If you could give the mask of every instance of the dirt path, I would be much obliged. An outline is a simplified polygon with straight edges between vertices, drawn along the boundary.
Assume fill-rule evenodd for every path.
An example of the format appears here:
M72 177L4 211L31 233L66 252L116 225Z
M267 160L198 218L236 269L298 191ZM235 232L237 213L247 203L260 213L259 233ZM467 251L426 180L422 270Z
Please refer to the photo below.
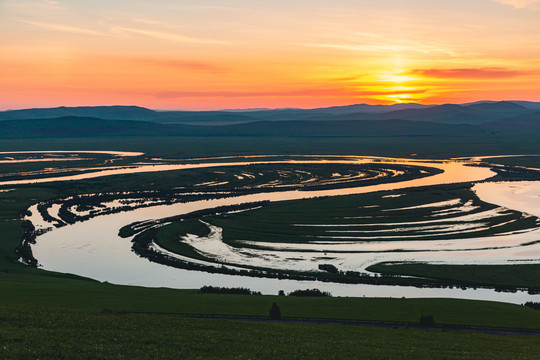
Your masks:
M141 314L175 316L198 319L223 320L253 322L269 322L292 323L317 324L322 325L341 325L392 328L406 328L430 330L471 332L493 334L527 335L540 336L540 329L514 328L460 325L458 324L448 324L420 325L419 323L407 322L377 321L338 319L302 318L290 317L286 317L279 319L270 319L269 317L259 316L228 315L216 314L198 314L176 313L142 312L125 312L133 314Z

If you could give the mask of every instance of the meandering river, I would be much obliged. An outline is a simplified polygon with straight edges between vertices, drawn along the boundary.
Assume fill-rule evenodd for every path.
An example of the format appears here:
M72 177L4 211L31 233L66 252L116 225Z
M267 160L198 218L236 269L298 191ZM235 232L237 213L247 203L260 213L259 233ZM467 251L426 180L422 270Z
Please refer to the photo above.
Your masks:
M122 239L117 234L121 227L132 222L165 217L218 206L265 200L279 201L315 197L365 193L369 192L449 183L481 181L495 175L488 168L467 166L462 162L429 162L401 159L387 159L393 164L429 166L441 169L443 173L415 180L343 189L311 191L289 191L264 193L228 198L142 208L131 211L101 216L53 230L38 237L36 244L32 246L33 253L42 268L53 271L71 273L117 284L179 288L198 288L204 285L236 287L246 287L268 294L276 294L280 290L290 291L302 288L318 288L338 296L403 297L447 297L490 300L517 303L539 300L540 296L528 294L524 292L502 293L487 289L472 290L406 287L402 286L353 285L322 282L269 279L191 271L164 266L139 257L131 250L131 239ZM482 200L539 216L540 182L478 184L473 188ZM98 171L83 175L94 177L148 171L162 171L196 167L237 166L258 163L254 162L144 166ZM526 257L540 262L540 246L527 246ZM338 162L354 163L374 161L364 158L356 158L349 160L334 160ZM68 176L46 180L53 181L77 180ZM334 162L330 160L299 161L299 163ZM39 220L34 213L33 220L36 224ZM382 261L375 255L374 260Z

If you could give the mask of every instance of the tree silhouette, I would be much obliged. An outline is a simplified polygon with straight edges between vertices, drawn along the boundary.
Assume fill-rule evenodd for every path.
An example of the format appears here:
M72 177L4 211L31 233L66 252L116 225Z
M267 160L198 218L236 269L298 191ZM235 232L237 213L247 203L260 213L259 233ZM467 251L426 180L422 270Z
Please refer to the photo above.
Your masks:
M269 311L269 316L270 314L271 319L280 319L281 317L281 313L278 305L274 302L271 307Z
M425 315L427 316L421 315L419 323L423 326L431 326L435 325L435 322L432 315Z

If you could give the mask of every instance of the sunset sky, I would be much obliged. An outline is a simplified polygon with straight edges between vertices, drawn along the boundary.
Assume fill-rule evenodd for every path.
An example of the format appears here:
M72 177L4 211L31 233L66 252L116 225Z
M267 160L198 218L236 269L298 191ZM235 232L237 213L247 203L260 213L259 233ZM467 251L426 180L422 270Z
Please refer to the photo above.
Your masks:
M540 1L514 0L365 0L277 0L269 1L247 0L150 0L0 0L0 109L89 105L138 105L156 109L219 109L273 107L297 107L308 108L359 103L390 104L398 102L457 103L481 100L523 100L540 101Z

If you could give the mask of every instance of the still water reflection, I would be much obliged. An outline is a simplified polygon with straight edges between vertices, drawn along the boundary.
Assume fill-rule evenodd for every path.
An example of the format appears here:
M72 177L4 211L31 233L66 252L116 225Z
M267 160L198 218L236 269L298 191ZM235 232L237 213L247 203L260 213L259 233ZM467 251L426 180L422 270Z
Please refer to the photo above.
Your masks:
M538 301L539 295L529 295L523 292L511 293L499 293L488 289L472 290L450 289L422 289L411 287L360 285L354 285L256 278L182 270L160 265L139 257L132 252L130 239L123 239L117 236L118 230L123 226L132 222L165 217L218 206L265 200L276 201L299 199L320 196L329 196L365 193L369 192L448 183L481 181L495 174L487 168L466 166L460 162L436 163L392 159L392 163L412 165L432 166L444 170L443 173L424 178L394 183L342 189L314 191L288 191L256 194L237 197L168 205L163 205L138 209L133 211L102 216L54 230L38 237L37 242L32 248L35 257L43 268L54 271L72 273L112 283L159 287L186 288L198 288L204 285L239 287L246 287L269 294L276 294L278 290L290 291L295 289L316 287L338 296L447 297L492 300L519 303L526 301ZM474 188L482 200L498 204L505 191L486 191L480 183ZM503 205L515 210L524 211L523 203L528 203L524 196L512 202L512 196L508 196L508 202ZM172 166L187 166L208 167L249 164L258 162L196 164ZM146 171L154 171L143 166L138 168L114 169L123 173ZM527 194L539 194L539 182L531 183ZM156 171L172 170L168 164L166 168L157 166L151 167ZM535 247L530 255L540 262L540 256L535 255L539 247ZM358 163L358 161L369 161L363 158L344 161L348 163ZM296 161L300 163L313 163L319 161ZM375 260L380 258L376 254L372 254ZM504 182L500 187L509 187ZM491 197L491 193L499 195ZM514 186L519 183L510 183Z

